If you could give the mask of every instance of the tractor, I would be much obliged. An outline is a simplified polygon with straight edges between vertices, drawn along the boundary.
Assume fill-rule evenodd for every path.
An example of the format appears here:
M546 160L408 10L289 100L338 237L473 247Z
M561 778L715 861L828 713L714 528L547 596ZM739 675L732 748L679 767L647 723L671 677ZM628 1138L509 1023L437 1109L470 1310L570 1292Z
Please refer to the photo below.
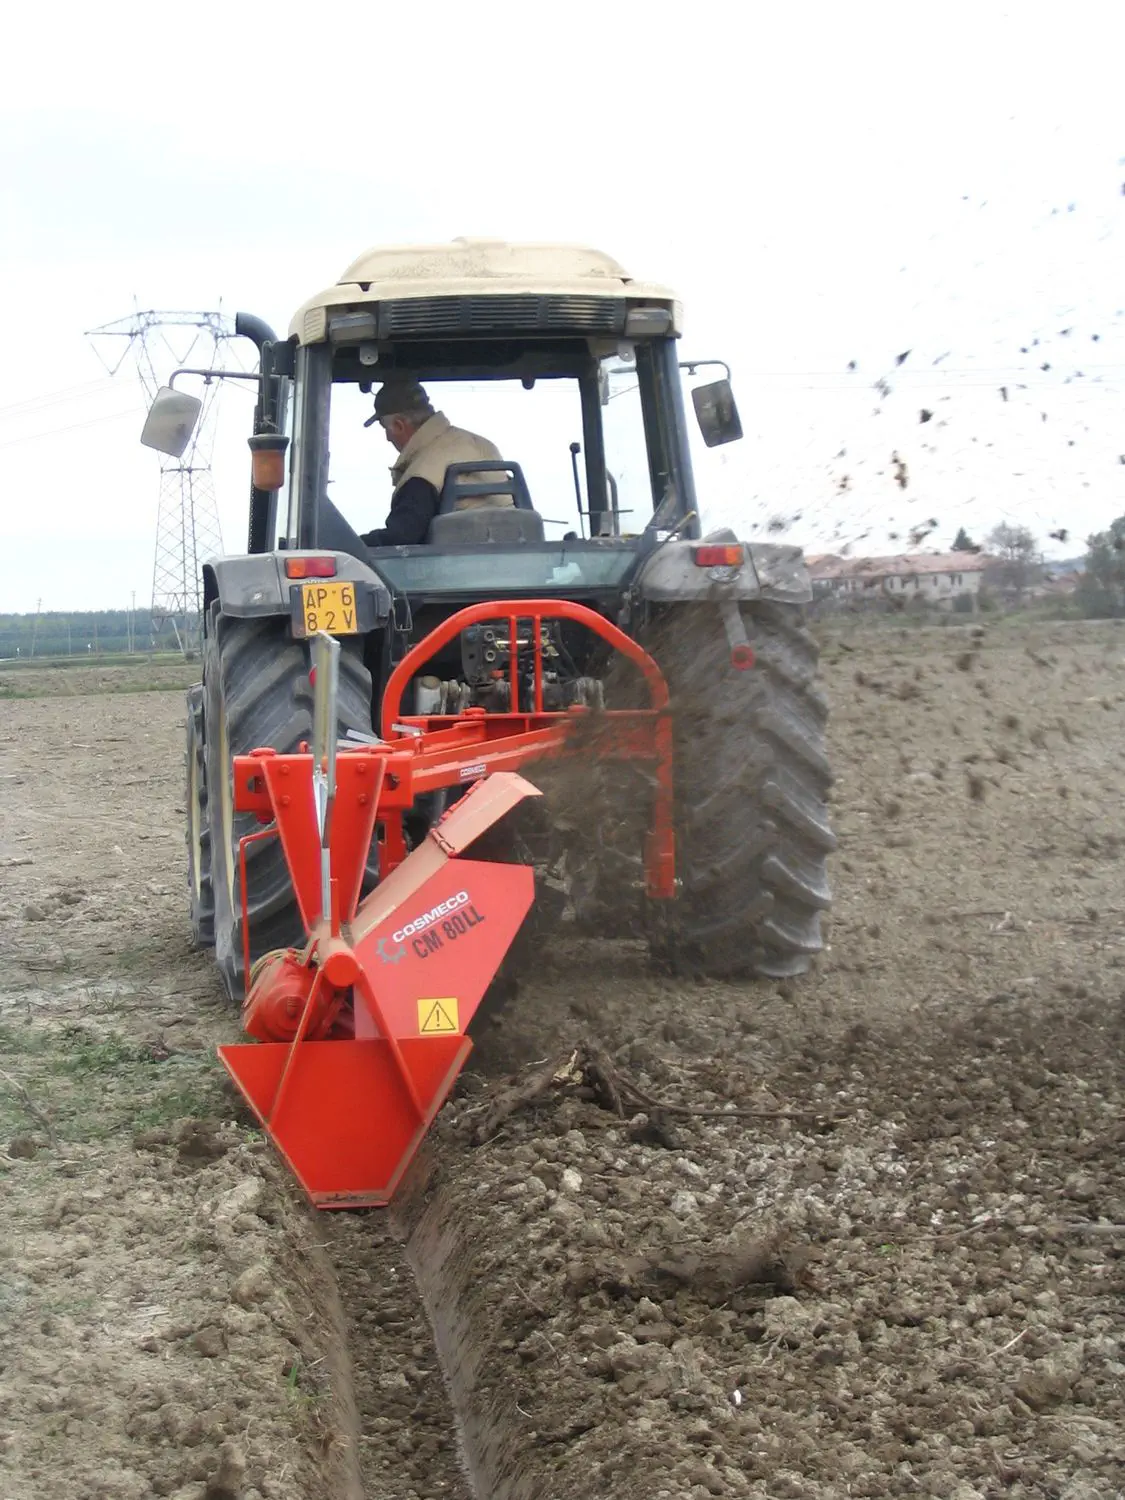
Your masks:
M685 382L711 364L723 373L689 390L705 449L743 435L726 365L681 357L682 306L669 289L633 279L614 259L590 248L463 239L444 244L369 249L297 311L283 339L258 317L239 313L234 330L258 348L247 552L207 560L202 577L202 682L187 692L187 860L192 936L213 951L229 994L242 1000L269 954L298 949L309 926L286 840L256 836L278 811L237 774L252 753L299 757L314 742L318 710L335 718L318 743L392 755L357 867L357 901L373 892L459 808L482 777L541 759L546 797L526 798L506 837L491 829L493 853L534 867L537 905L579 932L622 934L647 943L655 961L675 972L717 977L802 975L822 946L821 916L829 905L829 767L815 643L803 620L812 585L799 547L744 541L726 526L703 535L689 443ZM494 439L503 460L449 466L425 543L368 547L360 533L382 522L391 493L363 422L374 392L391 376L420 380L438 407ZM180 372L155 397L141 441L172 457L183 454L201 406ZM332 694L317 694L316 649L332 641ZM486 489L508 503L465 506Z

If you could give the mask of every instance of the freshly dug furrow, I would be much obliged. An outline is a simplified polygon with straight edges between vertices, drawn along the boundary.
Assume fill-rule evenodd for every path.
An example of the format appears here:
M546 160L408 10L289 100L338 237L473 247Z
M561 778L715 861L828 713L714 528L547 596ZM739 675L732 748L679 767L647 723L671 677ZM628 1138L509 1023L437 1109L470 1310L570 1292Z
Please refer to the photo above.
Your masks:
M334 1270L344 1318L358 1428L358 1460L367 1500L473 1500L443 1375L426 1310L416 1287L410 1262L388 1216L382 1212L322 1215L319 1229Z

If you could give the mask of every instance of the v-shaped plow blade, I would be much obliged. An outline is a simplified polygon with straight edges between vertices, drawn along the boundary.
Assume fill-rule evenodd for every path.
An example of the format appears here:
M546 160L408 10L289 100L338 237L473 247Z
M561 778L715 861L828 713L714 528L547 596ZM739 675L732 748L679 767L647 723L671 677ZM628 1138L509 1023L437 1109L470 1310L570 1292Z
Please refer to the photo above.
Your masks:
M284 1044L240 1044L219 1048L219 1055L245 1098L315 1205L324 1209L384 1206L389 1202L471 1050L471 1042L461 1034L404 1039L398 1044L401 1067L389 1041L381 1039L302 1042L278 1104L279 1088L293 1048Z
M533 902L534 876L530 867L457 858L480 833L535 789L514 774L502 773L465 796L422 844L369 895L347 923L312 923L308 948L262 964L244 1006L244 1026L262 1041L221 1046L219 1056L258 1119L315 1204L325 1209L387 1205L471 1051L467 1028ZM283 825L283 845L291 864L302 840ZM290 773L289 785L312 775L307 764ZM267 782L276 771L277 761L263 762Z

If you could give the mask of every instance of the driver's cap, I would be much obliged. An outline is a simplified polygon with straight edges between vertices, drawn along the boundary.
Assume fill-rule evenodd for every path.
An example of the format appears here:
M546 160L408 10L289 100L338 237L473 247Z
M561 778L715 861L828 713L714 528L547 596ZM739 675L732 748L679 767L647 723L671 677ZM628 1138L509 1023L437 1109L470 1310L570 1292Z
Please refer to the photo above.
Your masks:
M375 397L373 415L365 421L364 426L368 427L385 418L393 416L433 416L434 410L423 387L419 382L408 376L394 376L384 382Z

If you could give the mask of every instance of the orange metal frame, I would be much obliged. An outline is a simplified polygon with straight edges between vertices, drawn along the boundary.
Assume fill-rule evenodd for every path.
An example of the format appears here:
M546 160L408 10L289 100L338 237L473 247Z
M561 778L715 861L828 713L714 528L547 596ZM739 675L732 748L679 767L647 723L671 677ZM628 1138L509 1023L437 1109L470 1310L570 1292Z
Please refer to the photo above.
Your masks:
M375 794L375 820L381 824L380 873L383 879L407 857L402 818L420 795L472 781L496 771L517 771L534 759L571 754L570 732L593 712L583 706L548 712L543 710L542 624L549 619L565 619L586 627L635 664L644 678L651 698L648 709L599 711L596 752L599 758L652 763L655 795L645 857L647 895L655 899L671 899L675 892L672 731L667 685L657 663L630 637L590 608L565 600L528 600L515 604L480 603L456 612L411 649L395 667L385 690L381 716L383 742L341 755L336 765L342 794L353 776L364 775L370 759L380 764L382 775L367 789ZM474 623L505 620L515 641L520 622L533 622L534 688L531 711L495 713L474 707L457 716L400 715L403 690L442 648ZM276 804L263 780L262 752L234 759L235 801L240 810L256 812L262 822L273 822ZM317 871L310 849L290 858L290 868ZM515 656L512 652L513 702L519 703ZM277 776L288 757L268 755ZM420 732L404 734L398 724ZM588 746L580 745L576 753L590 753Z
M394 726L402 724L423 732L410 759L406 781L396 786L397 767L388 766L390 787L381 801L380 818L382 822L381 869L385 874L405 857L401 815L421 793L464 782L466 766L486 772L517 769L538 756L568 754L567 736L577 720L591 711L579 706L560 712L543 710L542 626L546 620L565 620L585 627L636 666L647 684L651 704L644 710L606 710L598 714L598 758L649 761L654 765L655 796L645 859L647 894L656 899L671 899L675 888L672 733L668 688L659 666L637 642L591 608L566 600L536 599L517 602L485 602L466 607L445 620L404 656L388 679L381 712L381 736L399 748L403 743ZM473 708L458 717L401 715L402 693L434 656L472 624L499 620L508 624L510 642L517 642L520 622L532 622L533 700L528 712L493 713ZM519 704L518 649L510 651L511 702Z
M243 1008L243 1027L253 1041L222 1046L218 1053L248 1103L311 1197L322 1208L375 1206L388 1203L472 1048L466 1029L534 898L534 876L528 866L459 859L481 832L535 790L515 774L498 774L474 786L391 877L361 902L359 896L384 766L376 748L364 746L340 755L329 837L330 879L325 893L320 877L323 847L317 808L314 755L278 756L265 749L237 760L235 807L257 806L264 787L276 823L242 841L242 870L247 842L276 833L282 845L308 938L303 950L288 949L265 956L251 977ZM244 779L247 761L260 788Z

